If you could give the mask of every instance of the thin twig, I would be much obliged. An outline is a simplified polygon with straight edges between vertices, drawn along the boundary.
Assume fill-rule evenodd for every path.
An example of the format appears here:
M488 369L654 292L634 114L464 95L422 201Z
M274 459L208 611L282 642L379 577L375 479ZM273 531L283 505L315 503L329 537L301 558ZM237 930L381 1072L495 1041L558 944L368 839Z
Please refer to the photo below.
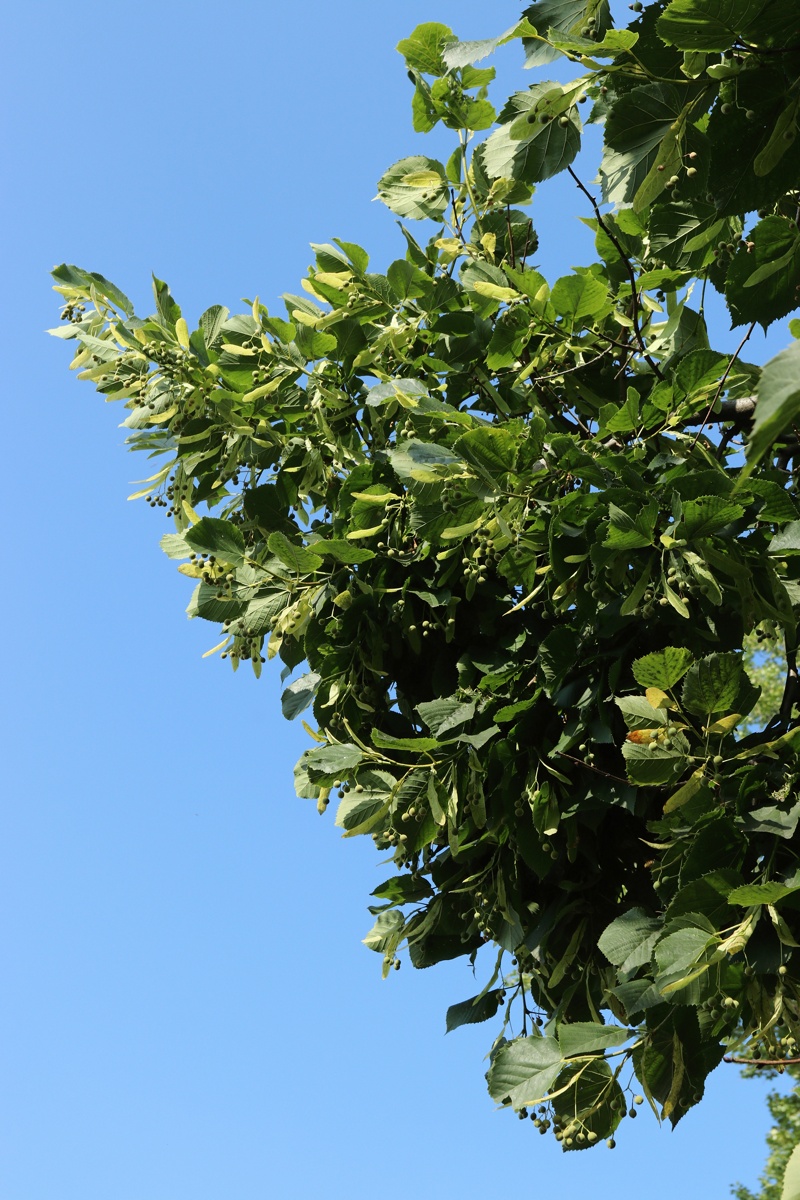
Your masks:
M736 350L729 361L697 433L689 448L690 453L696 444L706 425L710 419L717 401L723 390L728 377L738 357L753 331L757 322L753 320Z
M577 758L562 751L557 751L560 757L563 757L583 767L611 780L627 785L629 781L601 769L581 759Z
M599 224L619 253L628 273L632 289L632 302L633 310L631 314L634 332L641 354L659 380L664 378L657 364L647 352L639 324L639 307L637 279L632 265L619 240L613 230L605 221L600 211L598 203L570 166L566 168L573 180L589 201L595 213L596 218Z

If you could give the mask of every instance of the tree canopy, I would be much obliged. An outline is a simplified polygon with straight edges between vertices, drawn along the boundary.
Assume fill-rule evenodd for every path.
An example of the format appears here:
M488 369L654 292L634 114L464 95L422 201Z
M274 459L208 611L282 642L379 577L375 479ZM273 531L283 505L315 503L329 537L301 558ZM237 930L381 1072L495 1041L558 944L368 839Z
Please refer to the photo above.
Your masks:
M372 895L373 926L365 938L389 974L403 952L417 969L464 955L482 972L480 992L447 1010L447 1027L493 1020L489 1094L573 1151L607 1140L643 1100L674 1125L702 1099L705 1078L724 1058L790 1062L800 1035L800 896L796 612L800 599L800 515L795 498L800 404L800 339L762 368L744 357L751 330L791 316L800 292L800 9L794 0L656 0L635 10L628 28L613 28L607 0L540 0L499 37L464 43L440 23L422 24L399 44L413 88L414 130L452 129L454 150L446 163L418 154L393 163L378 182L378 196L400 220L402 256L377 273L362 246L339 240L313 247L315 262L280 316L255 299L240 315L212 305L191 331L166 283L154 279L156 313L138 318L124 294L101 275L64 264L53 271L65 321L54 333L77 344L73 365L105 398L124 401L130 446L158 462L137 494L172 521L160 544L194 585L187 613L222 626L216 652L234 668L282 660L285 717L306 716L311 745L295 767L295 791L325 811L333 795L342 836L368 835L392 869ZM534 187L565 170L576 182L576 212L594 232L597 261L550 282L535 268ZM787 681L764 728L753 727L760 691L745 669L744 649L757 638L779 644ZM516 41L532 74L498 107L489 99L492 51ZM742 341L733 355L711 348L704 299L720 292ZM584 123L602 126L603 153L595 183L574 173ZM574 65L568 83L546 78L555 59Z

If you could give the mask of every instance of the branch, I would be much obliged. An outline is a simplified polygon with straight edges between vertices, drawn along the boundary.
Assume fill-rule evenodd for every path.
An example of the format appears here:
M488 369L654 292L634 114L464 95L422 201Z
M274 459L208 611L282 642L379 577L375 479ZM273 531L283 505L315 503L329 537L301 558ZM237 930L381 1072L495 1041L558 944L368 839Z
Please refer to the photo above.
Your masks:
M750 396L737 399L721 401L719 412L715 413L696 414L682 422L682 426L690 426L700 423L701 425L721 423L729 421L735 421L743 424L752 418L755 411L757 400L755 396Z
M587 198L592 206L599 224L619 253L628 273L632 289L632 311L631 315L635 337L641 354L659 380L664 378L657 364L647 352L639 324L639 312L638 287L635 273L632 265L619 240L613 230L604 220L596 200L588 190L571 167L567 167L568 172L576 184Z
M729 1055L724 1057L723 1061L727 1063L731 1063L756 1066L769 1066L782 1067L800 1064L800 1057L791 1057L774 1059L764 1058L749 1058Z
M628 785L629 781L595 766L582 759L573 756L562 751L556 751L560 756L586 769L594 772L613 781L623 784Z

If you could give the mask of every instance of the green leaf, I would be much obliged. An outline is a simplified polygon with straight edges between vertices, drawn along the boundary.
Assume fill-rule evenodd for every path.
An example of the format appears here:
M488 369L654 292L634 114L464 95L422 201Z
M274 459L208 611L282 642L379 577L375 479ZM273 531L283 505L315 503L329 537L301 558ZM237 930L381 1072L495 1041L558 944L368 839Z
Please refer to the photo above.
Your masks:
M214 305L205 310L199 320L199 327L202 332L206 348L211 349L217 341L230 314L226 307L219 305Z
M745 885L732 890L727 897L729 904L747 907L758 905L765 905L775 904L787 896L800 890L800 884L791 886L775 881L758 884Z
M550 28L548 32L548 40L551 45L565 53L575 55L593 60L611 57L615 58L632 49L639 39L639 34L630 29L608 30L600 40L579 36L560 36Z
M653 707L643 696L615 697L615 702L622 713L626 724L629 729L656 729L664 727L667 723L667 715L664 710Z
M682 103L676 90L668 84L650 83L633 89L622 94L613 105L606 122L605 147L600 169L604 200L619 205L631 203L648 174L658 165L658 152L681 113Z
M164 323L169 327L174 327L176 322L181 316L181 309L175 301L167 284L153 275L152 282L154 296L158 312Z
M51 275L57 281L57 285L83 292L92 297L96 296L109 302L129 317L133 315L133 306L130 300L113 284L100 274L86 271L74 265L64 263L52 269Z
M470 721L475 716L476 706L475 701L465 702L455 698L444 698L419 704L417 709L422 719L435 737L440 739L444 735L453 731Z
M392 263L387 270L387 281L396 295L400 300L418 298L424 296L429 292L431 284L430 277L412 263L402 258ZM403 385L408 381L392 381L398 386Z
M524 23L517 23L501 34L493 38L465 41L455 41L446 47L442 54L447 67L451 70L468 67L492 54L497 47L514 38L521 35L517 30L525 27Z
M558 314L568 319L571 327L583 319L598 317L601 313L610 311L612 306L609 297L606 283L592 275L575 274L558 279L552 289L551 300Z
M734 45L738 35L748 28L764 7L766 0L672 0L657 23L658 34L665 42L686 50L724 51Z
M782 555L800 553L800 520L790 522L774 535L768 546L768 553L774 555Z
M269 633L272 627L272 622L289 603L288 592L278 592L267 596L258 596L249 603L244 611L243 624L254 636L259 636Z
M693 655L685 648L667 647L662 650L651 653L634 661L632 668L634 677L641 687L654 687L668 692L686 674L693 662Z
M676 531L676 536L691 540L709 537L743 515L745 509L721 496L709 495L686 501L683 506L682 516Z
M320 679L319 675L315 672L308 672L288 686L284 691L281 697L281 706L284 717L291 720L305 710L313 702Z
M800 167L800 137L790 135L783 155L767 175L757 175L755 168L770 144L775 125L786 108L787 98L786 75L776 62L765 62L758 71L744 70L737 75L735 83L735 102L723 112L720 104L714 106L707 126L708 166L707 187L720 216L738 216L761 209L773 210L777 198L795 185Z
M186 543L192 550L212 554L228 564L239 565L244 561L245 545L241 531L228 521L210 517L203 517L197 523L186 530L183 535Z
M622 750L628 776L631 782L644 786L660 786L668 784L674 784L683 772L687 761L686 756L677 749L669 748L655 741L644 743L627 741L623 745Z
M591 1054L601 1050L621 1046L633 1036L632 1030L612 1025L600 1025L593 1022L576 1022L574 1023L560 1023L558 1027L558 1039L563 1056L567 1058L577 1055Z
M556 1082L558 1094L553 1101L554 1112L558 1120L574 1133L581 1131L591 1132L598 1137L609 1137L619 1124L625 1105L624 1093L612 1073L611 1066L602 1058L597 1058L586 1064L578 1062L568 1063ZM570 1146L565 1137L562 1142L564 1150L576 1150L586 1149L592 1144L572 1136Z
M800 285L800 232L794 222L779 216L770 216L758 222L748 237L748 243L752 243L752 249L740 247L728 268L725 291L734 326L756 321L766 328L772 322L797 308Z
M330 558L337 562L347 565L355 565L367 562L375 557L375 552L364 548L353 546L353 544L343 539L323 539L309 543L308 550L315 555L319 555L323 558Z
M764 501L758 515L760 520L782 523L791 523L800 519L800 513L794 500L788 491L772 480L762 479L755 479L751 477L747 484L747 490L752 492ZM800 549L800 541L798 541L797 549Z
M160 540L160 545L165 554L172 559L184 559L189 557L191 547L183 534L164 534Z
M598 947L608 960L624 975L648 963L656 941L663 931L663 925L660 919L650 916L642 908L633 908L624 913L609 924L598 939Z
M383 818L389 810L391 802L387 793L383 791L375 792L370 791L363 793L349 793L341 801L338 808L335 822L336 826L345 830L345 836L356 836L370 832Z
M457 40L451 29L446 25L434 22L427 22L417 26L409 37L401 40L397 45L397 50L405 59L408 66L427 74L441 76L447 72L448 67L443 56L444 49Z
M689 712L705 718L730 712L739 692L746 680L740 656L731 652L712 654L695 663L687 673L682 692L683 705Z
M301 757L300 762L313 781L315 776L322 782L333 781L341 775L346 775L362 762L362 752L358 747L348 744L326 744L306 751Z
M793 838L800 822L800 800L788 809L779 805L769 805L753 809L746 815L743 822L744 828L750 833L764 833L787 839Z
M449 187L444 167L439 161L422 156L412 156L395 163L381 178L378 185L378 198L400 216L415 219L439 219L445 210L449 201Z
M788 150L794 140L800 106L800 97L796 96L791 98L788 104L778 117L769 140L756 157L754 163L754 171L757 176L767 176L777 165Z
M753 428L747 450L748 467L750 472L773 443L796 419L800 410L800 341L795 341L787 349L768 361L762 371L757 390L757 403Z
M487 1076L489 1094L500 1104L508 1097L515 1110L542 1101L562 1068L564 1061L559 1042L553 1037L533 1037L519 1038L502 1046L496 1053Z
M651 213L649 222L650 242L654 256L675 269L699 269L712 258L712 246L727 232L728 222L720 216L712 203L692 202L675 202L657 205Z
M652 499L633 517L612 502L609 506L609 518L608 535L602 544L610 548L627 549L651 546L654 542L655 523L658 513L658 503Z
M662 976L678 976L694 966L714 937L706 928L688 927L666 935L657 942L654 952L659 971Z
M563 86L552 81L534 85L529 91L516 93L510 97L499 117L501 124L481 146L477 152L482 167L490 180L505 178L517 180L530 184L545 180L565 169L574 159L580 147L580 128L571 110L563 114L567 119L566 125L562 125L559 119L549 119L543 123L539 118L538 106L545 102L545 97L556 89L563 95ZM524 126L525 135L520 134Z
M417 753L425 753L438 748L441 744L437 738L419 737L395 737L374 728L371 733L371 739L374 746L384 749L411 751Z
M490 1019L496 1015L498 1007L498 993L496 990L448 1007L446 1015L446 1032L450 1032L459 1027L469 1024L480 1023Z
M703 789L708 791L702 771L692 775L676 792L672 794L666 802L663 811L665 815L675 811L687 803Z
M429 897L433 894L432 889L427 880L421 877L416 880L407 874L393 876L371 892L372 896L382 899L386 899L396 904L413 903Z
M372 928L362 942L369 948L379 953L393 952L399 943L404 926L405 918L397 909L389 909L379 914Z
M402 443L388 455L392 468L400 479L426 483L439 481L451 473L452 467L464 463L461 459L446 448L415 439L411 439Z
M322 560L318 555L292 542L281 532L277 531L270 535L267 542L270 552L292 571L298 574L310 574L317 570L321 565Z
M454 448L461 457L474 466L490 481L495 482L514 469L518 444L509 429L495 428L484 428L469 431L456 441Z
M541 66L554 61L560 56L559 51L544 38L554 33L557 41L559 35L579 35L586 22L587 16L591 16L596 22L595 27L601 38L612 23L608 0L539 0L524 11L523 15L543 37L537 39L527 38L523 39L526 55L526 68Z

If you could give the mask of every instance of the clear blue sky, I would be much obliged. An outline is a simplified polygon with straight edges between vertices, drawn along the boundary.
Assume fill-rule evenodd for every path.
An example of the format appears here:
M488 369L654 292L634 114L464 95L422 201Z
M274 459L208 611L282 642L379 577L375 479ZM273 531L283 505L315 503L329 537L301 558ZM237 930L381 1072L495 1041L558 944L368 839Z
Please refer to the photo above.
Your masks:
M256 681L200 654L214 642L214 627L184 618L190 588L157 548L164 520L124 499L145 467L122 450L121 414L67 374L67 348L43 335L59 312L47 271L64 259L107 274L149 312L149 272L168 280L191 321L206 307L258 293L268 305L296 285L310 257L307 243L339 236L365 244L378 266L403 252L391 214L371 200L384 167L408 153L443 153L442 141L411 132L409 83L393 46L421 20L443 19L465 38L492 34L517 18L517 4L470 0L282 4L172 0L73 4L30 0L3 6L4 290L7 481L3 585L5 788L2 810L0 1194L5 1200L332 1200L367 1197L477 1200L500 1191L615 1199L626 1184L652 1200L708 1200L737 1178L754 1183L763 1157L764 1089L721 1066L710 1081L710 1097L673 1135L644 1113L620 1133L617 1150L563 1155L553 1141L492 1108L482 1077L490 1026L444 1034L444 1009L476 990L464 963L379 980L380 958L362 947L368 893L382 879L371 844L342 844L332 822L293 796L292 767L306 736L280 719L277 671ZM543 189L533 214L543 240L539 263L552 277L592 258L574 186L564 181ZM499 58L507 90L529 84L511 47Z

